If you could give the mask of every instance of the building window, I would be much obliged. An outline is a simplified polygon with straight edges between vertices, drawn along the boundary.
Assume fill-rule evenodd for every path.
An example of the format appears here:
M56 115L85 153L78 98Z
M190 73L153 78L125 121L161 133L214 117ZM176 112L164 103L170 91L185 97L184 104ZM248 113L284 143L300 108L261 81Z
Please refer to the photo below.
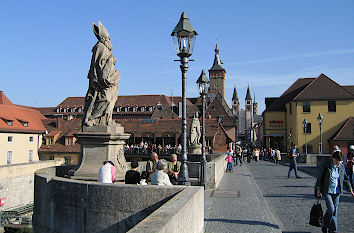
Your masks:
M151 105L149 108L150 113L151 112L153 112L153 107Z
M10 126L14 125L13 124L13 121L7 121L7 125Z
M8 142L13 142L13 136L8 136Z
M310 112L310 102L308 101L303 101L303 112Z
M289 113L292 114L292 103L290 101L289 106Z
M145 107L141 107L141 112L144 112L145 111Z
M30 136L29 138L29 142L33 142L34 139L33 136Z
M54 156L50 155L52 156L49 156L49 160L54 160Z
M67 164L71 164L71 156L64 156L64 157L65 162L63 163Z
M68 146L72 146L73 144L73 139L68 137L65 139L65 144Z
M120 112L121 111L121 107L117 107L117 110L115 111Z
M133 107L133 112L136 112L137 111L137 107Z
M336 112L336 101L328 101L328 112Z
M23 126L26 127L28 127L28 122L23 122Z
M125 107L124 110L126 112L130 111L129 110L129 107Z
M309 134L311 134L311 123L307 123L306 132L305 131L305 126L303 129L304 133Z
M12 151L7 151L7 165L10 165L12 162Z
M54 138L50 137L48 138L47 139L47 145L52 145L53 143L53 139Z
M32 162L33 160L33 150L29 150L29 162Z

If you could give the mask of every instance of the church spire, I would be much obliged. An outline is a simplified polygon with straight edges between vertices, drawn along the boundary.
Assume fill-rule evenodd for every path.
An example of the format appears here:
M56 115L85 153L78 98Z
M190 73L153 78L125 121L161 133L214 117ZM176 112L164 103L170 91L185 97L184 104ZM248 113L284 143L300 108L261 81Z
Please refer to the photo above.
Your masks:
M212 67L208 70L211 71L224 71L226 73L225 69L222 66L223 63L221 61L219 55L219 50L218 45L216 42L215 53L214 62Z
M252 98L250 93L249 84L248 87L247 92L245 100L252 100Z
M232 100L238 100L237 89L236 91L236 86L234 86L234 90Z

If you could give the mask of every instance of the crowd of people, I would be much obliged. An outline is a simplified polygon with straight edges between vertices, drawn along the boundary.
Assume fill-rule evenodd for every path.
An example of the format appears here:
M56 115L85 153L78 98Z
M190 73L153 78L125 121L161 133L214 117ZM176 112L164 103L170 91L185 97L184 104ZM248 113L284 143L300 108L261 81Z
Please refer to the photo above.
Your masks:
M177 154L181 153L182 148L181 144L175 145L177 146L173 146L170 144L165 144L167 145L163 146L160 144L156 144L148 142L142 142L138 144L130 144L132 145L127 144L124 146L125 154L148 154L154 152L158 153L159 154L168 154L177 153Z
M235 150L233 150L229 147L228 147L226 156L225 160L227 160L227 164L226 171L233 171L234 167L239 165L242 166L242 161L246 161L249 163L253 160L257 162L260 160L266 160L273 161L278 164L281 160L281 154L279 149L278 148L274 150L275 149L269 148L269 149L254 147L253 148L246 144L243 148L238 144L235 145Z
M353 186L354 174L353 160L354 154L354 145L351 145L346 156L343 155L339 147L335 146L331 159L322 164L319 170L319 173L315 187L315 196L318 198L324 197L327 208L323 221L322 232L337 232L337 214L340 196L345 188L354 196ZM130 184L147 185L148 183L152 185L162 185L171 186L177 184L179 174L181 166L181 162L177 160L177 155L172 153L170 161L159 159L158 154L154 149L156 145L151 144L151 159L146 163L145 170L139 173L139 164L135 159L131 163L131 169L126 172L125 177L125 183ZM227 166L226 171L234 172L235 166L242 165L244 161L250 163L252 159L257 162L259 159L264 160L268 160L277 163L281 161L282 157L278 148L274 150L272 148L266 149L252 148L246 145L243 149L240 145L236 145L234 150L228 148L225 160L227 160ZM99 169L98 182L109 183L114 183L116 178L116 169L112 161L104 161L103 166ZM288 178L290 178L293 169L296 178L301 178L298 173L297 164L297 159L299 156L299 151L294 143L287 152L287 156L290 162L289 165ZM140 147L147 149L149 145L144 143ZM157 149L164 149L158 146Z
M159 159L157 152L151 152L151 159L146 163L145 170L140 173L139 171L139 165L138 161L134 160L131 163L131 169L126 172L125 177L125 184L132 184L147 185L149 182L153 185L165 185L169 186L177 184L178 176L180 171L181 163L180 161L177 161L177 155L172 153L170 161L166 161L165 159ZM116 169L112 161L104 161L102 166L99 170L98 178L98 182L107 183L114 183L116 178Z

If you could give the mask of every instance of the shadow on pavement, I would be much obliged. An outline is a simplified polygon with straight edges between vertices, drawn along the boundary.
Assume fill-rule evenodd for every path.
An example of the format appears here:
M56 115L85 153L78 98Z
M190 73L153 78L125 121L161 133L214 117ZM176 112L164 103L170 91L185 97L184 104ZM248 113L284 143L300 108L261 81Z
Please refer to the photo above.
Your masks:
M309 231L295 231L297 232L293 231L284 231L281 233L312 233Z
M234 223L239 224L256 225L262 225L278 229L280 229L278 225L273 224L265 222L259 221L246 220L242 220L224 219L205 219L205 221L215 222L219 222Z
M282 187L288 187L292 188L290 187L299 188L309 187L313 187L314 186L309 186L297 185L299 186L295 185L287 185Z
M295 198L310 199L314 199L314 195L310 194L289 194L291 195L287 194L283 195L284 194L277 194L273 195L263 195L263 197L288 197Z

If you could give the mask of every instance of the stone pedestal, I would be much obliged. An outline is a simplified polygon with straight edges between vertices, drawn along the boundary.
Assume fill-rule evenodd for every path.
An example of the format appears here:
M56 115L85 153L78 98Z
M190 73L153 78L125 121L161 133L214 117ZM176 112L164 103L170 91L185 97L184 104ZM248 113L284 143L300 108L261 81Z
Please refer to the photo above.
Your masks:
M120 124L113 126L96 126L84 127L82 132L75 134L79 144L81 144L81 152L78 167L71 178L73 179L88 180L97 180L100 167L102 166L104 161L112 161L116 168L116 174L117 180L123 180L126 172L128 169L124 155L124 150L123 145L125 144L125 140L129 138L131 134L124 133L124 128Z
M192 145L188 147L188 153L195 154L201 154L202 145L201 144L197 145L199 144L195 145Z

